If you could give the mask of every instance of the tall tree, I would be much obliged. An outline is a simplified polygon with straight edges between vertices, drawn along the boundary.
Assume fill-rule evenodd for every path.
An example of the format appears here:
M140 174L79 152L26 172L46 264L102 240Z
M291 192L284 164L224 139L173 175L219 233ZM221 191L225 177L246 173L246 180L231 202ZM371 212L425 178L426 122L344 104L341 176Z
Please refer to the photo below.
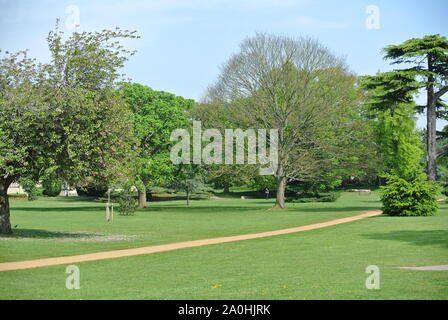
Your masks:
M381 187L380 192L383 205L382 210L384 214L404 216L412 215L431 215L437 212L437 203L435 198L437 193L437 186L432 181L428 181L421 162L423 151L419 134L416 128L415 110L416 106L413 100L413 93L417 90L419 85L414 78L405 72L389 72L371 76L363 77L362 86L369 90L367 104L370 108L371 116L374 117L378 143L386 166L383 176L387 179L386 186Z
M107 172L111 179L120 176L126 180L126 167L121 164L129 161L132 136L131 116L126 105L116 90L116 82L120 76L118 72L132 52L123 49L116 40L122 38L136 38L133 32L118 30L110 31L74 33L64 40L64 34L56 29L47 38L52 60L49 64L40 64L26 56L26 52L6 54L0 61L0 233L11 233L10 216L7 189L11 183L25 176L37 180L49 172L73 184L85 177Z
M338 166L346 154L349 141L353 147L355 138L352 130L358 116L355 110L359 104L359 96L354 84L356 79L347 69L343 61L329 52L326 48L315 40L304 38L295 39L276 35L259 34L247 39L240 45L240 51L231 57L224 65L216 83L209 89L200 113L200 118L208 121L214 117L217 122L234 125L240 128L277 129L279 134L278 163L277 169L274 173L277 185L276 208L285 208L285 189L288 181L311 179L315 178L320 169Z
M137 156L135 160L136 178L135 182L139 193L139 208L146 208L147 201L146 197L147 189L155 185L161 185L169 180L175 168L171 162L169 153L171 144L170 135L172 131L179 128L186 127L189 119L189 110L194 106L194 101L166 92L153 90L149 87L136 83L134 84L125 84L122 88L125 99L133 113L135 135L137 139L136 150Z
M385 59L393 60L392 64L409 64L412 66L397 71L416 78L421 88L426 91L427 101L426 105L421 107L421 109L426 109L427 123L427 169L428 179L432 181L436 180L436 160L438 155L436 147L437 131L436 132L437 113L438 109L443 108L444 104L441 98L444 94L448 92L448 41L446 37L437 35L429 35L422 38L412 38L399 45L391 45L385 48ZM446 147L444 152L448 152Z
M416 106L413 100L413 96L419 88L419 84L415 80L413 76L403 72L387 72L385 73L380 73L374 76L365 76L361 78L361 84L363 88L367 90L367 99L366 104L369 111L369 115L374 121L375 134L381 157L384 163L382 174L394 174L404 179L409 178L415 175L423 172L420 162L423 153L421 142L416 126L415 111Z

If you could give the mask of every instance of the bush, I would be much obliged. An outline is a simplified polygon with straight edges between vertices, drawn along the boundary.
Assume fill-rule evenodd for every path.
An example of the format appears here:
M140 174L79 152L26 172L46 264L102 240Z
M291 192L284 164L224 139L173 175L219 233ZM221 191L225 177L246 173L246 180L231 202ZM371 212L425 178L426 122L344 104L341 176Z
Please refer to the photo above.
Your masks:
M125 188L120 191L116 192L114 195L116 202L118 202L119 206L117 210L119 211L121 215L130 215L134 214L135 211L137 206L135 197L134 196L134 192L129 188Z
M441 193L446 196L448 196L448 184L444 184L440 187L442 188Z
M413 179L406 180L395 175L390 175L386 176L387 180L386 186L381 187L380 190L381 198L383 205L382 209L384 214L395 216L425 216L434 215L438 208L436 200L436 196L438 192L438 187L433 183L426 180L426 174L419 174L412 178Z
M47 196L54 197L59 195L62 189L62 181L59 179L51 179L49 178L42 181L43 193L43 194Z
M320 202L334 202L340 197L341 193L339 192L329 192L327 193L321 193L314 196L301 197L295 198L288 198L287 197L286 202L295 203L299 203Z
M19 183L27 194L28 200L31 201L35 200L39 197L38 196L42 195L42 189L37 187L37 183L33 179L25 178L20 178Z
M77 186L76 188L79 196L98 197L104 197L106 192L108 191L107 188L101 187L103 188L98 187L84 186Z

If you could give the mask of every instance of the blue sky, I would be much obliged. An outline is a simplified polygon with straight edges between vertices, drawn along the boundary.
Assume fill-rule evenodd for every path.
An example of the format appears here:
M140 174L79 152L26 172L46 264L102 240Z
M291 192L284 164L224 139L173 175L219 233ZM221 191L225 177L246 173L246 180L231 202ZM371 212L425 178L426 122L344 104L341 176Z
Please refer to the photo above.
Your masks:
M392 69L382 58L381 49L390 44L398 44L409 38L437 33L447 35L448 25L448 0L429 0L425 1L409 0L276 0L140 0L128 1L108 0L96 1L72 0L68 1L32 0L0 0L0 49L8 50L30 49L30 55L42 60L49 59L45 39L50 29L54 27L56 18L60 18L66 32L72 31L65 23L71 23L72 14L66 12L68 6L73 5L79 9L80 30L95 30L117 27L138 31L142 39L127 41L125 46L139 51L127 64L124 72L133 80L159 90L164 90L189 98L199 100L205 90L215 79L219 72L219 66L238 50L238 45L245 37L253 35L257 32L267 32L293 36L312 36L317 38L335 53L344 56L351 69L359 75L369 74ZM369 15L365 9L370 5L378 6L380 21L379 29L367 29L365 23ZM420 118L419 126L424 125Z

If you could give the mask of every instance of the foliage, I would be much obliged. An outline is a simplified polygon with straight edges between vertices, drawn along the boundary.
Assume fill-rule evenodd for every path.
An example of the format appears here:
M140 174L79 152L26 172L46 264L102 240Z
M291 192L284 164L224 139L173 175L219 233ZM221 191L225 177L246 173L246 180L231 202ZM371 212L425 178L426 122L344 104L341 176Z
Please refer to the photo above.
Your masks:
M278 166L275 173L278 192L276 207L284 208L284 191L287 183L299 179L313 180L326 170L343 167L345 162L353 163L359 150L358 146L368 145L367 141L368 135L364 134L361 129L364 125L359 112L362 96L355 84L356 78L348 69L342 59L333 54L316 40L305 38L293 38L264 34L257 34L243 42L238 53L232 56L224 65L216 83L209 88L203 104L195 110L195 114L212 127L222 129L226 127L247 129L252 128L277 129L279 134L279 153Z
M80 187L77 187L76 189L79 196L98 197L103 197L107 191L108 190L103 187L105 186L84 186Z
M259 175L250 180L249 187L253 190L259 191L263 191L267 189L271 191L276 190L277 185L276 184L275 177L271 175L263 176Z
M368 90L367 97L367 105L369 109L368 114L372 118L376 140L381 156L384 162L383 169L386 173L393 173L402 177L406 177L413 174L421 169L420 159L423 153L421 141L418 133L416 129L416 120L414 116L415 109L415 105L413 101L413 94L416 91L415 82L412 77L402 77L400 73L390 72L386 73L380 73L375 76L364 76L361 81L362 88ZM407 79L405 84L403 79Z
M136 207L135 192L133 191L131 187L124 187L124 188L114 193L113 196L115 200L119 205L117 209L120 213L122 215L133 215L135 211Z
M37 187L37 182L34 180L27 177L22 177L19 181L19 183L27 194L27 197L29 201L37 200L38 196L42 195L42 189Z
M206 187L204 180L205 169L199 165L191 164L180 164L174 176L167 186L175 190L185 192L187 197L186 202L188 206L191 194L203 191Z
M252 180L254 173L253 167L249 165L240 165L236 166L232 165L221 164L219 165L211 165L207 166L207 170L208 182L212 184L215 188L220 189L224 189L224 192L229 192L231 187L235 187L242 186L248 183ZM255 176L255 180L259 176Z
M47 196L53 197L59 195L62 189L62 179L52 178L49 177L42 180L43 194Z
M136 157L134 161L135 171L135 183L138 189L143 192L147 189L157 185L161 185L170 180L175 169L170 160L169 154L171 143L170 138L171 132L176 129L185 127L189 119L188 111L193 107L195 101L162 91L156 91L146 86L135 83L126 83L121 88L123 96L129 107L132 113L136 142L134 146L136 150Z
M427 119L426 148L428 180L436 181L436 162L437 158L448 153L448 145L444 146L441 151L437 151L436 147L437 135L437 118L442 118L446 119L447 113L447 104L441 99L448 91L448 39L438 34L424 36L421 38L412 38L399 45L390 45L384 49L386 59L392 60L392 64L402 64L404 68L390 72L393 74L402 78L398 83L405 86L410 81L414 82L412 90L419 88L426 91L426 105L417 107L420 112L426 110ZM399 96L394 99L389 99L399 103ZM403 92L402 96L406 96L408 92Z
M434 215L438 208L435 198L438 192L437 185L430 181L427 181L425 174L421 173L407 180L393 174L387 175L387 185L380 188L381 198L383 205L382 209L384 214L395 216L425 216Z
M299 203L320 202L334 202L341 196L341 192L330 192L326 193L321 193L316 195L312 197L301 197L301 196L293 198L287 198L286 201L288 202L295 203Z
M436 212L437 206L435 196L438 188L433 184L426 181L426 175L422 173L423 168L420 162L423 153L419 135L416 129L416 121L414 116L415 106L412 95L416 89L415 82L412 77L402 77L402 72L392 72L363 77L362 86L369 90L369 97L368 104L370 108L370 114L375 120L375 126L378 145L385 161L386 180L386 186L381 188L381 199L383 203L383 213L390 215L408 216L431 215ZM403 82L404 78L408 80Z
M50 63L38 63L33 59L28 58L26 51L5 54L0 60L0 185L3 190L13 181L23 176L29 177L36 181L50 173L61 178L72 186L87 177L102 181L107 184L114 180L128 180L129 170L127 164L132 156L131 143L133 139L131 116L116 87L120 77L119 70L132 52L124 50L118 39L135 38L134 32L119 29L96 32L76 32L67 37L56 27L56 31L51 31L47 39L51 57ZM0 233L10 233L9 210L6 201L0 200Z

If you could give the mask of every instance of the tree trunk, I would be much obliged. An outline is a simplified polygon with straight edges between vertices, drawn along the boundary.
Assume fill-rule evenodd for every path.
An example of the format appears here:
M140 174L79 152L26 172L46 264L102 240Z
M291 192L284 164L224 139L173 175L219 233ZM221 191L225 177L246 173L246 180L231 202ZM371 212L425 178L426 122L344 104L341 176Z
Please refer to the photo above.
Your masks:
M229 193L230 192L230 188L227 184L225 187L224 185L224 191L223 192L225 193Z
M437 166L436 161L437 157L436 148L436 122L437 118L436 111L436 101L434 101L434 86L430 83L434 82L431 76L427 78L429 83L427 87L427 173L429 181L436 181L436 170ZM432 69L431 61L429 58L428 63L428 70L431 71Z
M187 196L186 200L187 202L187 206L189 206L189 203L190 193L191 192L187 191L186 196Z
M286 182L286 178L284 177L278 177L277 180L277 187L276 202L274 206L274 208L279 209L284 209L285 207L285 194Z
M9 197L8 199L7 191L11 182L0 180L0 234L8 234L12 233L12 231L10 222L10 218Z
M146 188L142 187L144 188L138 189L138 208L141 209L146 208L147 206L147 201Z

